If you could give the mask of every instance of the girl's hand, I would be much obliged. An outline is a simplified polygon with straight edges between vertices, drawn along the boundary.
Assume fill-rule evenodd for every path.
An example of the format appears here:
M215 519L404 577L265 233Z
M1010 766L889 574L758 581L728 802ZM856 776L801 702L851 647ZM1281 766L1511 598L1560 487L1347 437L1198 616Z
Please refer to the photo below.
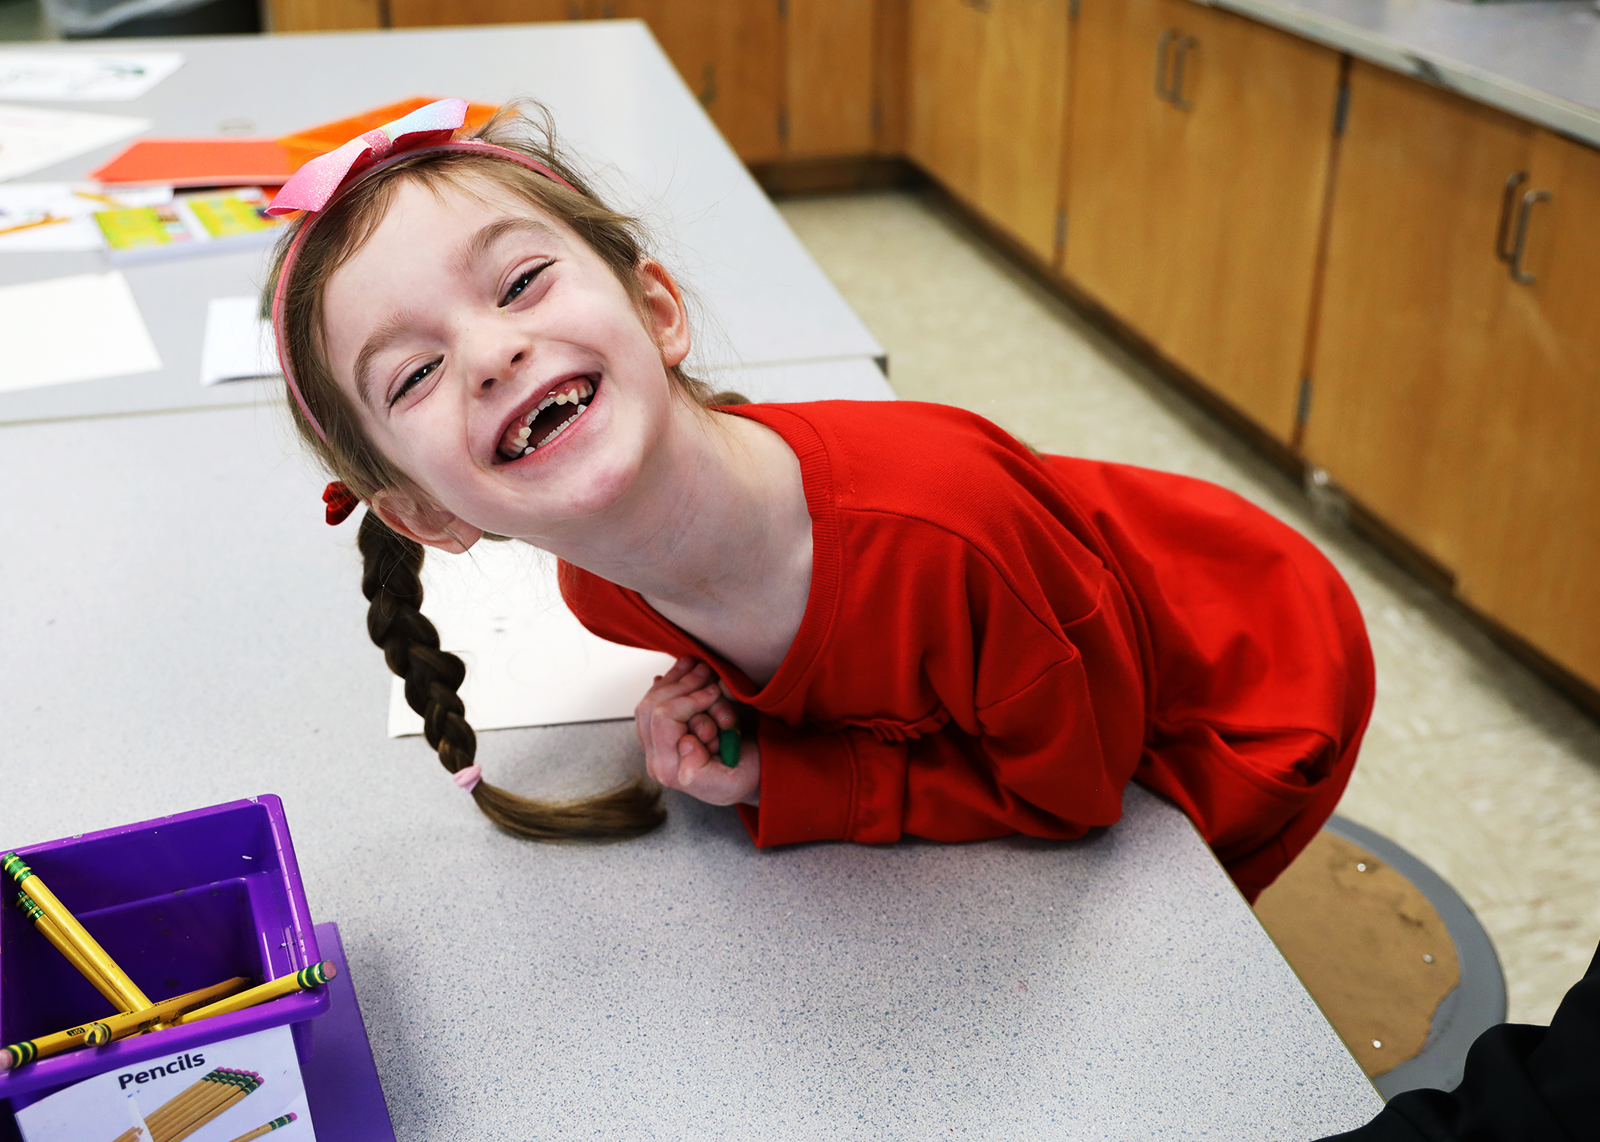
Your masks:
M759 749L754 741L742 741L739 765L729 769L715 756L720 731L737 727L737 715L721 684L706 664L690 658L680 658L666 674L658 677L635 711L636 728L650 776L664 786L685 792L711 804L756 803L759 795Z

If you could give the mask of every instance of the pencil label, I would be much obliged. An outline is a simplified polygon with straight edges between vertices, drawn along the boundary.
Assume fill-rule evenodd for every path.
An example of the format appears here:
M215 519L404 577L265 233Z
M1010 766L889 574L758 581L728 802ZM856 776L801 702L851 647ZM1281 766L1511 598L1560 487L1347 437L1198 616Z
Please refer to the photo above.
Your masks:
M290 1028L282 1026L124 1065L67 1087L15 1113L24 1142L227 1142L270 1135L272 1142L314 1142L315 1136Z

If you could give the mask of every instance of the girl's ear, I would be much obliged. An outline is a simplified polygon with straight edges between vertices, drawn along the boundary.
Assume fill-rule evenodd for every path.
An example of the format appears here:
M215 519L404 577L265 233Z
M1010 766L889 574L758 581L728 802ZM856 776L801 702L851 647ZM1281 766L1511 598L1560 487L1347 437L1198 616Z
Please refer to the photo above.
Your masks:
M690 352L691 342L687 312L679 287L665 267L653 259L645 258L640 263L638 272L643 294L643 310L648 330L659 347L664 365L670 368L681 363Z
M371 507L392 530L419 543L454 554L464 553L484 534L481 528L473 527L418 493L400 490L383 489L374 493L370 500Z

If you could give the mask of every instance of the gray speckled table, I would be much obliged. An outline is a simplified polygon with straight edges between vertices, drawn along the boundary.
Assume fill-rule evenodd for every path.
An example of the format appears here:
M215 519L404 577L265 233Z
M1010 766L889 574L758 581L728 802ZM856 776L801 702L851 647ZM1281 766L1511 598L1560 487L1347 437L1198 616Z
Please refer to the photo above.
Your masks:
M643 840L608 846L536 846L494 832L419 741L384 736L389 679L364 630L353 530L321 525L320 480L297 455L277 406L0 427L7 538L0 555L0 726L0 841L10 847L270 791L283 796L315 919L339 921L397 1132L404 1142L534 1138L1123 1138L1310 1139L1360 1123L1381 1103L1189 825L1177 811L1134 788L1123 823L1086 842L753 849L733 813L674 796L668 825ZM552 797L604 786L639 763L629 722L485 733L481 760L496 783Z
M1196 0L1241 13L1393 69L1442 86L1576 138L1600 145L1600 15L1589 0L1547 0L1474 4L1456 0Z

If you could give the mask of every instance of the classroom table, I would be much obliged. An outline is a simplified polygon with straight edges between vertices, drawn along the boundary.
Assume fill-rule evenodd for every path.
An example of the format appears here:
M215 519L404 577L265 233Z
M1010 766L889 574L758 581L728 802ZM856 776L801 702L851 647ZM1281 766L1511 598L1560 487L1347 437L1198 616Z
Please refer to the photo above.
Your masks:
M398 1139L434 1142L486 1138L1129 1138L1310 1139L1366 1121L1381 1102L1184 817L1144 790L1129 789L1124 821L1083 841L753 848L733 812L669 793L667 825L641 840L609 845L538 846L494 831L419 739L385 736L390 677L366 636L353 525L324 527L318 474L295 445L281 401L263 396L206 406L172 345L198 345L198 327L161 311L164 297L194 309L215 290L237 291L236 270L197 259L154 266L139 294L167 365L152 377L65 387L17 416L29 393L0 403L0 477L7 499L7 543L0 551L0 722L10 730L0 761L0 844L13 847L271 791L283 797L315 920L338 922ZM275 132L317 120L301 89L372 54L401 76L369 90L361 105L410 93L415 59L435 59L466 95L503 98L505 85L468 86L467 45L506 61L549 34L601 46L589 64L618 82L610 107L563 106L569 137L626 139L615 122L639 115L638 146L675 154L660 135L705 124L688 95L663 119L635 85L653 67L663 88L672 77L638 25L183 43L217 117L243 73L206 64L214 47L302 63L261 129ZM790 397L852 387L844 368L869 368L875 345L765 204L744 202L725 146L669 168L675 182L722 163L731 230L695 240L711 296L715 265L790 268L749 285L770 307L723 320L735 344L772 346L773 389ZM597 790L638 771L630 722L483 733L479 756L490 781L536 796L561 797ZM792 296L797 325L835 358L777 326ZM205 130L198 111L163 130ZM586 71L551 50L548 67Z
M686 286L698 318L692 368L721 376L775 364L848 361L855 395L886 399L893 395L881 374L874 380L859 365L886 361L885 352L802 246L724 141L642 23L633 20L506 27L329 35L197 38L117 41L118 51L157 48L183 51L183 67L138 99L113 103L35 103L30 105L144 117L159 137L206 136L243 125L257 135L278 136L417 94L452 95L492 104L529 96L551 109L561 140L612 203L643 218L664 261ZM249 250L130 265L124 269L165 367L159 373L0 393L0 423L141 411L243 404L276 397L275 386L249 381L202 388L198 384L201 336L209 299L258 293L265 276L262 252ZM0 286L107 268L99 252L0 256ZM26 177L33 182L81 179L127 145L118 142ZM56 50L97 50L78 44Z

